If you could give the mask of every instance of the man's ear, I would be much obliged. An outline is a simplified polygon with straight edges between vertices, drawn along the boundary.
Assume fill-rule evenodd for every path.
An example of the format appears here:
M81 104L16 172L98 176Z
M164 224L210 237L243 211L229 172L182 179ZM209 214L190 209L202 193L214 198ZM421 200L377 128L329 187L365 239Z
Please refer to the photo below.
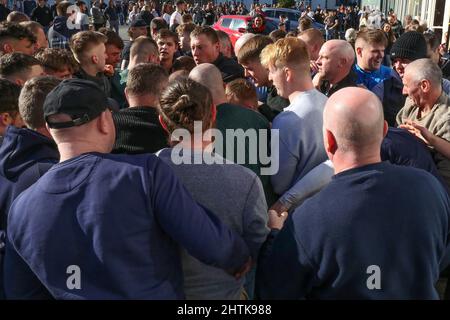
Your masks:
M105 110L107 111L102 112L98 118L97 121L97 127L99 131L103 134L107 134L111 133L109 131L110 126L108 126L108 121L114 121L107 118L110 117L112 118L112 115L110 111L109 110Z
M10 53L12 53L14 50L11 44L9 43L5 43L2 48L2 50L5 54Z
M431 85L429 81L425 79L423 79L422 81L421 79L420 86L422 91L426 93L430 92L431 88Z
M97 55L93 55L91 58L91 62L95 64L97 64L99 59L98 59Z
M357 55L357 56L361 57L362 49L361 47L357 47L356 46L355 51Z
M8 114L10 113L5 112L4 113L0 113L0 125L4 126L5 127L11 124L12 122L12 117Z
M331 131L325 129L325 141L324 141L326 152L333 155L336 153L337 149L337 143L336 139Z
M21 87L23 87L23 85L24 85L26 81L25 81L21 79L18 78L14 80L14 83Z
M215 49L216 47L217 52L220 52L220 42L218 42L214 44Z
M290 82L292 79L293 74L293 70L287 67L286 66L283 70L285 77L286 82Z
M127 102L129 103L129 98L128 89L129 88L125 87L124 92Z
M388 130L388 126L389 127L387 122L388 121L384 120L383 133L383 140L384 138L387 134Z

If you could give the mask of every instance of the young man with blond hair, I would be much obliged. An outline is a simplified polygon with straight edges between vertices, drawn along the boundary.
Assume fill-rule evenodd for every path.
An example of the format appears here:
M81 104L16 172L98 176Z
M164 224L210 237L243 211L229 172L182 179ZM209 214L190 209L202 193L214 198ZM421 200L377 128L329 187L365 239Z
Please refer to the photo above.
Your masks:
M289 99L290 105L273 120L272 128L279 130L279 154L272 157L278 157L279 169L277 173L271 176L271 180L274 191L280 196L279 202L285 203L289 196L290 188L313 168L326 160L326 154L323 147L322 126L322 114L327 97L314 88L310 74L310 60L307 47L304 42L296 38L288 37L268 46L261 52L261 62L269 71L269 77L280 96Z

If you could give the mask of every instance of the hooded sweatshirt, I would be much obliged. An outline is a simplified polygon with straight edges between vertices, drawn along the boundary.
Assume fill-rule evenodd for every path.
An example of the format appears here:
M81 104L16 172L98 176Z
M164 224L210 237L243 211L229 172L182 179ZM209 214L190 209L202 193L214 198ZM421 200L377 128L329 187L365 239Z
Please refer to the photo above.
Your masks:
M13 126L9 126L6 131L3 143L0 148L0 298L3 297L3 253L6 228L7 214L13 201L19 194L30 186L35 182L54 164L58 162L59 158L59 154L55 142L35 131L27 129L17 128Z

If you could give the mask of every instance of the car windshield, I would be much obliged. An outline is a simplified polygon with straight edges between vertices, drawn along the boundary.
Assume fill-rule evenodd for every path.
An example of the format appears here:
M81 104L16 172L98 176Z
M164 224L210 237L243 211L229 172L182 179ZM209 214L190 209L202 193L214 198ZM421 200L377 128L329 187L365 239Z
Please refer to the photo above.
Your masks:
M291 21L298 21L298 20L300 17L301 16L297 14L292 12L288 12L290 13L285 13L283 14L287 15L288 19Z
M229 28L236 31L240 28L246 28L246 21L241 19L233 19L233 21L230 26Z

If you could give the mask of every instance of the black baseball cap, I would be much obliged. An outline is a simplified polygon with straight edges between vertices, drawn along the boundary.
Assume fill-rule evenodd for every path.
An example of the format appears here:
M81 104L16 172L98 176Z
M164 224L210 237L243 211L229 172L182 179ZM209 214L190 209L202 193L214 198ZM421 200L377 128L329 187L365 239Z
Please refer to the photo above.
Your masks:
M108 100L103 90L97 84L92 81L73 78L75 79L68 79L63 81L48 94L45 100L43 108L45 120L50 128L59 129L83 125L98 117L104 111L108 108ZM68 114L73 120L64 122L49 122L48 117L57 114Z

